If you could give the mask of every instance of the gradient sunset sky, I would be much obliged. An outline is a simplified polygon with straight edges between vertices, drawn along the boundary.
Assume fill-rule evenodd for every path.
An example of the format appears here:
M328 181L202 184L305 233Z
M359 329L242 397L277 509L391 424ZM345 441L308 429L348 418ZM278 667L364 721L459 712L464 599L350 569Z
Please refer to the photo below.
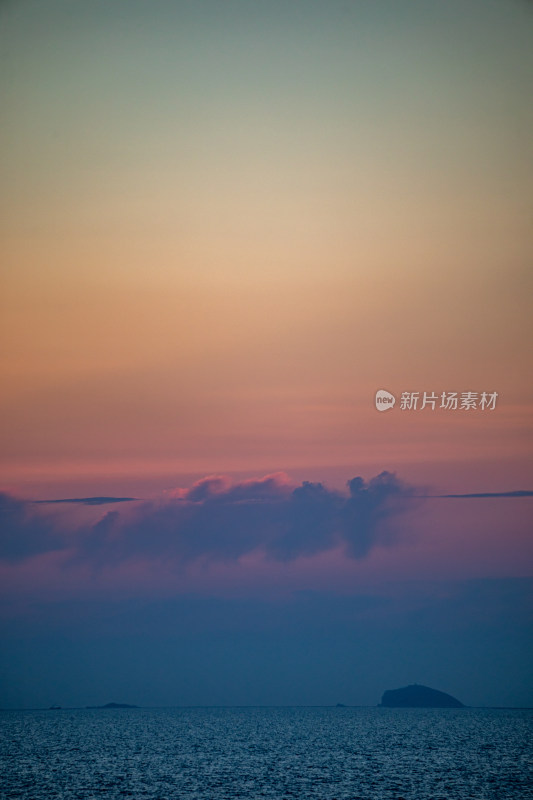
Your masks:
M0 553L2 639L0 706L92 704L112 700L143 704L248 703L376 703L385 689L418 681L454 693L467 704L533 705L531 627L532 497L512 493L533 490L531 345L533 153L533 5L525 0L321 0L221 1L150 0L7 0L0 5L1 325L2 364L0 474L3 530ZM495 410L402 410L398 399L402 392L498 392ZM133 501L36 505L31 501L96 497ZM396 395L396 407L378 414L373 399L378 388Z

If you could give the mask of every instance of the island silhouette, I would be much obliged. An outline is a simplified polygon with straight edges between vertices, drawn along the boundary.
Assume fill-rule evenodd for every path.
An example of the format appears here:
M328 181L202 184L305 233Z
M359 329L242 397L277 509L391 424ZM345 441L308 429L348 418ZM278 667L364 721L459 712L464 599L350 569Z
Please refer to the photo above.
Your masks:
M394 708L406 708L410 707L419 708L465 708L464 704L454 697L444 692L425 686L417 684L413 684L399 689L385 691L381 699L380 707Z

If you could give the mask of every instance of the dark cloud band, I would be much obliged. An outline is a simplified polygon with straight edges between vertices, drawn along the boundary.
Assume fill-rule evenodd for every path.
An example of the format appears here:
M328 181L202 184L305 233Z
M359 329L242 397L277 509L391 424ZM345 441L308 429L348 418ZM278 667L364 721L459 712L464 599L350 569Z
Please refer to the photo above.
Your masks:
M366 482L361 478L350 479L345 493L329 489L321 483L304 482L296 487L283 473L232 484L224 476L213 476L203 479L187 490L176 490L155 501L139 501L124 511L112 510L94 525L82 527L68 535L55 530L53 520L36 512L34 504L0 494L0 512L5 522L0 539L0 558L10 561L24 559L40 553L61 549L69 550L69 561L90 563L97 567L122 563L131 560L170 559L179 564L199 559L234 561L253 551L261 551L267 559L290 561L303 556L310 556L342 546L351 558L362 558L377 544L392 544L398 536L397 518L415 495L414 489L404 484L392 473L384 472ZM99 497L55 502L75 502L94 505L131 500Z
M124 497L118 497L96 496L98 497L74 498L40 500L32 501L36 504L72 504L99 505L134 501L138 498Z

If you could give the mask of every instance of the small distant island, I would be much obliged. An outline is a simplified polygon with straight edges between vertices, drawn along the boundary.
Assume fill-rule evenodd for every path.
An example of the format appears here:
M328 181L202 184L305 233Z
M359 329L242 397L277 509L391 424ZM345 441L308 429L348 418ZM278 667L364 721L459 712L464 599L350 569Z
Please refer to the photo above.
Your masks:
M464 704L449 694L419 684L415 684L402 688L384 691L379 707L396 708L465 708Z
M128 708L130 709L135 708L139 708L139 706L135 705L120 703L111 702L104 705L94 706L86 706L87 709L121 709Z

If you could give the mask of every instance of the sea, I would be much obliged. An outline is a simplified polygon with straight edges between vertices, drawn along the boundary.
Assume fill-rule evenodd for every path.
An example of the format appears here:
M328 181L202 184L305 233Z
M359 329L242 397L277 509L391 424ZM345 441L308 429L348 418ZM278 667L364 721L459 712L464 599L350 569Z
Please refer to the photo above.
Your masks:
M533 797L533 710L505 709L416 709L301 707L111 709L0 711L0 797L30 800L87 800L123 798L163 800L223 800L237 798L344 800L522 800Z

